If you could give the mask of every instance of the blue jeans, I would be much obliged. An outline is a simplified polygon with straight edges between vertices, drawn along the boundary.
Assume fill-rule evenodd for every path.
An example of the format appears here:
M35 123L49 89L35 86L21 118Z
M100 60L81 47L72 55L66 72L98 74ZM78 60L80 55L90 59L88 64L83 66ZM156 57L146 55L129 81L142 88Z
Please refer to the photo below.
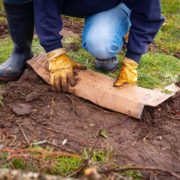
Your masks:
M120 3L119 5L112 9L92 15L88 16L85 20L85 24L82 36L82 47L84 48L91 54L96 58L101 59L106 59L111 58L118 54L122 49L124 42L124 37L125 35L129 30L131 24L130 21L130 17L131 11L124 3Z
M30 0L2 0L6 3L11 4L21 4L32 1Z

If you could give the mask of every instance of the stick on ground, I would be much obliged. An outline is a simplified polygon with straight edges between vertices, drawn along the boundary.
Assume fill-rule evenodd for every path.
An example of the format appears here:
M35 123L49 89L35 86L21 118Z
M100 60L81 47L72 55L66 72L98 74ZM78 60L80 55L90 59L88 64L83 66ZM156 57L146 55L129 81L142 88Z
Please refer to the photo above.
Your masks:
M26 142L28 146L31 146L31 144L23 129L22 130L22 126L18 123L16 121L16 123L18 126Z

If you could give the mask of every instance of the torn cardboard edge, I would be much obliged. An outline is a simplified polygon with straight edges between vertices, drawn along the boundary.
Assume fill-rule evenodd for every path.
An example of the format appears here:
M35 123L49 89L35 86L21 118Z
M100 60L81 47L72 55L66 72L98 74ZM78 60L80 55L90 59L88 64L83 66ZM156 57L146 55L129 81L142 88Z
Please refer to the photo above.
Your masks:
M171 97L174 96L177 91L179 91L179 88L173 84L165 88L173 93L167 94L163 93L159 90L154 90L146 89L141 87L130 85L125 85L121 88L117 88L112 86L114 81L112 78L97 72L94 72L90 70L86 70L84 71L78 71L78 75L81 79L75 87L69 87L69 93L73 94L77 96L90 101L101 107L116 111L135 118L140 119L142 115L144 107L149 106L155 107L157 106ZM27 62L33 69L43 80L49 84L50 76L47 70L47 65L48 63L45 55L40 55L35 57Z

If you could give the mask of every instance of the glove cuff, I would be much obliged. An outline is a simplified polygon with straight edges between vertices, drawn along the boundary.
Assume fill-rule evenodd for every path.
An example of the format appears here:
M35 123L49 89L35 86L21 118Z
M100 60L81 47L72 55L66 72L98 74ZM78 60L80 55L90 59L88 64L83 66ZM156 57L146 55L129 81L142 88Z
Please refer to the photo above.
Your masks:
M48 53L47 55L48 61L51 61L57 57L61 56L65 54L66 54L66 52L64 48L61 48L54 50Z
M129 65L134 67L137 68L139 64L135 61L126 57L125 57L123 61L124 66L125 65Z

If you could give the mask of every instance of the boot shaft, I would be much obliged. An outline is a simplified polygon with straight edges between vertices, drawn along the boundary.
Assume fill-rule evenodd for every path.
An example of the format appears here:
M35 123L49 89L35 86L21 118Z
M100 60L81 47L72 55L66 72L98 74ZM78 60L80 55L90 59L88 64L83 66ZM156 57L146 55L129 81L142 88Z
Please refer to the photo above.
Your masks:
M4 1L5 12L6 10L7 19L9 27L9 32L14 43L15 48L16 48L23 51L24 50L30 50L32 42L34 30L34 18L33 3L34 2L30 1L22 4L13 4L5 3Z

